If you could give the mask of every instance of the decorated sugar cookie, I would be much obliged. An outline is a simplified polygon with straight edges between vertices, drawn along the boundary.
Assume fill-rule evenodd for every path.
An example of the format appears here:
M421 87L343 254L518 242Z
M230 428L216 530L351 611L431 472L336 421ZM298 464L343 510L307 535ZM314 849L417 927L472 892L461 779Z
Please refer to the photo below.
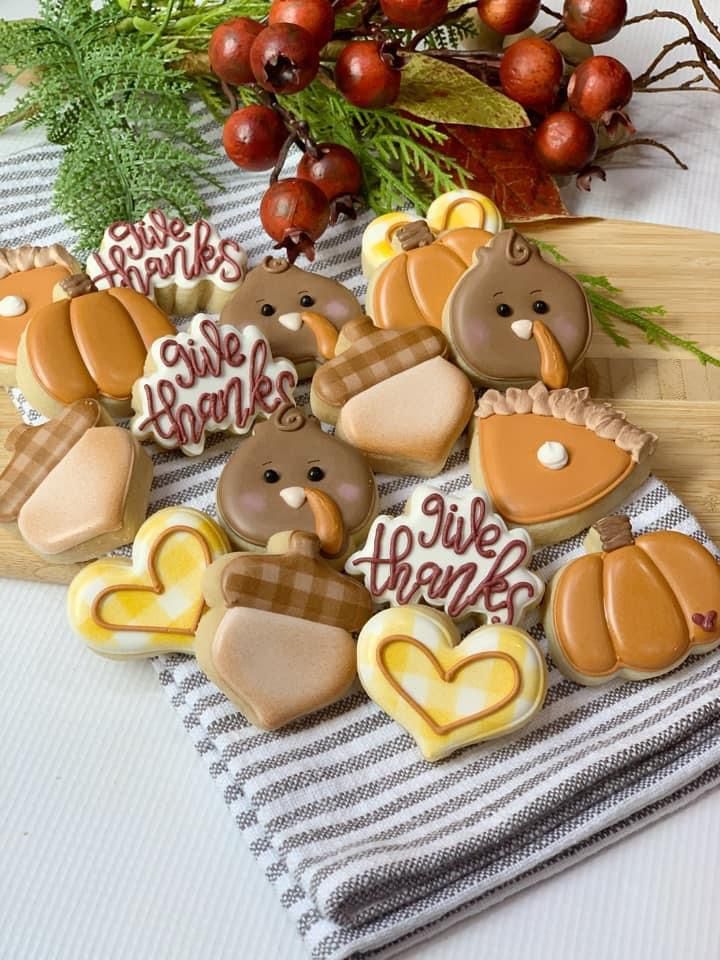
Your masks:
M219 238L215 229L204 219L188 225L180 218L170 218L161 210L153 209L142 220L134 223L119 221L106 228L99 251L90 255L86 270L98 289L126 287L151 298L168 314L186 316L201 310L217 313L242 283L247 265L247 254L235 240Z
M514 624L521 620L525 612L539 603L543 596L544 582L529 569L532 550L530 536L522 529L508 529L500 516L494 513L489 500L480 491L472 490L456 495L446 494L426 484L415 489L406 503L405 512L397 517L381 515L373 523L364 546L349 557L345 568L348 573L363 576L366 587L376 601L386 601L395 606L412 605L422 600L441 609L455 620L473 613L494 624Z
M103 423L104 419L102 408L94 399L81 400L62 410L58 417L34 427L19 423L5 438L5 448L11 452L10 461L0 475L0 523L7 523L15 521L23 505L50 473L89 429Z
M462 639L453 623L444 615L427 607L413 605L388 609L376 614L360 632L357 649L358 676L366 692L378 705L412 735L425 758L430 761L438 760L468 745L506 735L527 724L542 707L547 689L547 673L542 653L529 635L516 627L504 625L482 626Z
M380 330L366 317L345 325L338 345L341 352L317 370L312 381L311 404L314 413L322 420L336 425L338 435L365 453L374 469L386 473L432 476L440 472L454 444L465 428L474 406L474 392L468 379L458 368L444 359L446 344L440 330L428 326L405 330Z
M564 565L551 581L545 615L545 628L553 659L563 673L580 684L598 685L617 677L638 680L657 676L672 670L690 655L708 652L720 644L720 566L714 557L694 539L676 531L657 531L633 537L630 521L626 516L611 516L598 521L585 543L586 554Z
M487 490L498 512L509 522L527 528L536 544L552 542L572 536L618 505L648 477L657 437L634 425L608 403L592 401L587 388L550 390L539 382L529 390L510 388L504 393L487 390L478 403L470 452L470 469L474 484Z
M97 292L86 275L78 274L60 282L55 291L56 301L38 310L23 333L18 350L17 383L32 406L46 416L54 417L66 406L85 398L96 398L111 416L122 417L131 414L130 399L133 383L142 373L148 349L157 338L174 333L175 329L163 312L147 298L133 290L117 288Z
M363 315L363 309L351 291L337 281L300 268L281 258L266 257L261 264L250 271L243 284L223 310L221 321L241 328L249 324L257 326L268 340L274 356L285 357L297 367L300 380L310 375L318 364L334 356L338 333L347 322Z
M45 247L25 246L17 248L0 248L0 385L11 386L15 384L17 355L21 335L37 310L53 302L53 290L59 282L80 271L80 264L59 244Z
M387 234L380 247L387 246L394 254L377 263L374 270L368 265L376 259L366 250L365 259L369 273L366 310L376 326L383 328L406 329L422 325L441 327L444 307L450 292L474 261L475 253L491 240L493 234L476 227L465 227L445 231L436 236L425 220L418 220L406 215L405 221L391 214L392 220L382 222ZM367 243L363 241L364 248L375 246L376 220L366 228Z
M512 230L505 230L494 237L485 248L478 249L474 264L461 278L448 297L444 308L442 325L455 360L474 382L489 386L524 386L541 379L550 389L567 386L570 373L582 360L589 346L592 333L592 315L585 293L576 279L559 267L544 260L537 246Z
M31 549L52 562L81 562L99 556L131 541L145 518L153 472L151 459L127 430L118 426L96 426L86 430L41 482L21 507L17 517L19 533Z
M96 561L79 572L70 585L67 606L70 624L94 652L117 658L153 656L167 651L192 652L195 632L205 607L202 591L202 579L207 567L230 549L224 533L212 519L202 512L186 507L171 507L158 511L145 521L135 537L132 562L119 558L108 558Z
M219 325L208 315L197 314L188 330L155 341L149 351L143 376L134 384L132 401L135 414L130 428L139 439L151 439L166 448L178 448L187 455L197 455L203 452L207 433L228 431L241 436L249 432L257 416L269 416L279 407L292 403L297 374L292 364L285 359L274 360L267 341L258 328L249 326L240 330L228 325Z
M210 609L200 623L194 648L201 668L254 725L272 730L333 702L345 693L356 677L355 646L351 634L360 629L372 613L371 597L360 584L335 571L320 555L321 543L314 534L296 531L272 537L267 554L231 554L213 563L204 576L204 596Z
M363 540L377 511L377 491L372 471L364 455L346 443L321 429L320 422L289 405L277 409L270 419L256 424L251 435L244 439L223 469L217 487L218 512L234 543L245 550L263 550L273 534L291 529L316 533L321 543L323 557L340 567L357 544Z

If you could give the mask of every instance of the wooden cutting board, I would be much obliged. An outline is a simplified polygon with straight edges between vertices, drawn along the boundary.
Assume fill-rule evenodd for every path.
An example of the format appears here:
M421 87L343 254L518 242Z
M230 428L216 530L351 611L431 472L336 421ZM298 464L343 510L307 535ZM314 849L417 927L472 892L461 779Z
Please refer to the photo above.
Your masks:
M573 377L573 386L588 385L594 397L614 399L633 421L660 435L660 441L654 472L676 491L716 541L720 541L720 367L704 366L679 348L663 349L646 343L641 333L622 324L622 332L631 341L631 350L616 347L606 335L596 330L587 358ZM523 232L556 244L569 259L569 268L588 274L603 274L624 291L623 301L630 305L664 305L669 313L662 324L684 339L693 339L712 355L720 357L720 234L622 221L588 219L571 221L550 221L523 227ZM78 565L52 565L34 556L11 529L0 527L0 575L50 582L70 582ZM7 394L0 390L0 442L19 418ZM0 448L0 470L10 456Z

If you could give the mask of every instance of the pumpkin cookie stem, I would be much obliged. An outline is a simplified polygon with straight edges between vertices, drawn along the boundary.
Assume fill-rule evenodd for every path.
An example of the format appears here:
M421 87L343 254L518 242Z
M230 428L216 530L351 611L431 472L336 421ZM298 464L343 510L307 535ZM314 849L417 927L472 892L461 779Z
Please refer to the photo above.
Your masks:
M435 239L426 220L417 220L409 223L394 232L391 243L401 251L405 252L425 246L431 245Z
M55 289L56 299L72 299L97 291L95 284L86 273L81 272L72 275L61 281L57 285Z
M630 519L624 515L604 517L595 524L593 529L599 537L603 552L608 553L620 548L633 545L634 541Z

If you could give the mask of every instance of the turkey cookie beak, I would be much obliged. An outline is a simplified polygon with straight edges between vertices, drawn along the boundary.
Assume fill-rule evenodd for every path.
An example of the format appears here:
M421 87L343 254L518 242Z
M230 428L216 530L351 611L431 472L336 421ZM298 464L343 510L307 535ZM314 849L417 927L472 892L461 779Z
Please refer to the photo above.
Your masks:
M312 332L317 345L319 354L325 359L330 359L334 357L338 336L338 331L324 315L313 311L304 311L292 313L283 314L278 317L278 322L287 329L295 332L299 331L302 325L306 325Z
M305 502L306 498L304 489L298 486L283 488L279 493L280 496L288 506L294 509L299 509Z
M523 340L528 340L532 337L533 331L533 322L527 319L521 319L511 323L511 330L517 337Z

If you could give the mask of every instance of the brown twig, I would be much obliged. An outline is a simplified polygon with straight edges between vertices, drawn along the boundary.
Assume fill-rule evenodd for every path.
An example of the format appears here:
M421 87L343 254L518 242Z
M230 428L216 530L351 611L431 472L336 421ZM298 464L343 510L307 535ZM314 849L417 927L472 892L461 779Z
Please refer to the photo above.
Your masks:
M546 14L556 19L561 21L563 19L561 14L544 4L542 4L540 10Z
M634 146L650 146L661 150L668 154L675 162L677 166L686 171L689 167L675 154L673 150L666 145L658 141L651 138L635 138L624 142L608 147L598 152L597 159L599 160L616 153L621 150Z
M692 0L694 9L699 22L703 24L716 40L720 41L720 28L712 21L699 0Z
M686 43L691 43L697 52L698 60L694 65L702 69L707 77L713 85L720 89L720 73L716 72L720 69L720 56L699 36L690 20L686 17L673 11L661 10L655 10L626 20L625 26L629 26L658 19L667 19L679 23L686 29L688 36L677 39L665 45L648 69L635 81L640 83L639 89L643 89L657 80L659 76L652 76L651 71L657 67L662 60L669 52ZM692 0L695 4L699 0Z
M238 110L238 99L235 92L225 80L222 80L220 84L223 93L229 103L231 114Z

